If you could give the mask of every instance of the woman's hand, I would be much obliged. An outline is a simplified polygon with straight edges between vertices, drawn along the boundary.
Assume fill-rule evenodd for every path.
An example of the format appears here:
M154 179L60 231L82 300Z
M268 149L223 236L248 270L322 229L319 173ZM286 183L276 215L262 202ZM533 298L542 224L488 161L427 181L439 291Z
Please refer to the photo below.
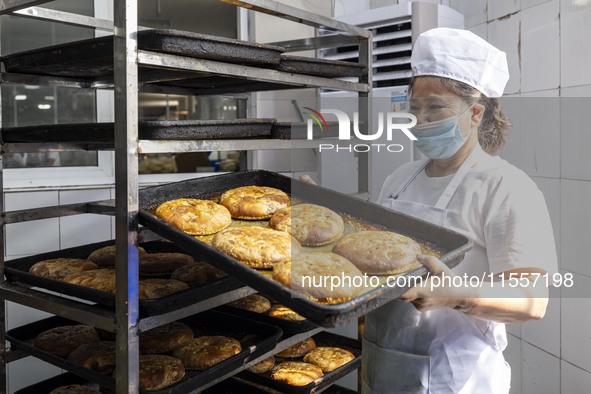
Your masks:
M452 308L477 318L505 323L517 323L543 318L548 302L549 289L542 284L535 285L535 281L526 281L519 286L503 286L498 282L482 282L477 286L470 282L465 283L463 278L458 278L448 267L435 257L422 255L417 258L430 272L428 276L422 283L410 289L402 295L401 300L407 302L412 302L418 311L425 311L443 308ZM523 268L506 271L500 274L509 277L516 275L528 277L529 273L536 273L536 268Z
M317 184L309 175L302 175L301 177L300 175L298 179L302 182L314 185L318 185Z
M410 289L403 294L400 299L405 302L412 302L416 309L422 312L430 310L449 307L460 310L467 310L470 303L470 298L475 295L469 293L467 288L454 286L453 278L456 276L451 269L434 256L418 255L417 259L430 271L427 277L421 284Z

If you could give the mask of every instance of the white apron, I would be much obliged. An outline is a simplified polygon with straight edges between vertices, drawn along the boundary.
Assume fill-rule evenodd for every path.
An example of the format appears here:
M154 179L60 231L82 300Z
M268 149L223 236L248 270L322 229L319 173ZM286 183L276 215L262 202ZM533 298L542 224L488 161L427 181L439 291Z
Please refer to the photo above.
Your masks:
M492 336L491 327L495 324L470 317L461 312L448 308L419 313L412 304L393 300L367 315L364 328L362 366L363 386L362 393L384 394L421 393L444 394L505 394L509 392L510 382L510 368L503 358L502 351ZM476 160L483 152L478 145L455 174L434 206L397 200L398 197L428 164L428 159L391 194L387 207L440 226L445 226L447 214L446 207Z

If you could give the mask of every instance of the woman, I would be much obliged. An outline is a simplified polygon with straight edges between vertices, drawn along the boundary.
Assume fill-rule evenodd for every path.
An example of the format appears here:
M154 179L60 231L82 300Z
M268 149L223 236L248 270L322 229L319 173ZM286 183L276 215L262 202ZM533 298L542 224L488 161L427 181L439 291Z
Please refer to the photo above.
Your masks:
M474 241L474 247L452 271L434 257L419 256L419 260L430 270L432 276L470 275L480 278L491 272L497 278L524 278L516 288L497 282L480 287L472 285L433 288L419 286L408 290L400 300L392 301L367 315L363 343L363 393L508 393L510 385L510 369L501 354L507 343L504 323L515 323L543 317L548 301L547 289L533 288L527 278L557 270L556 253L548 212L542 195L533 182L522 172L498 157L491 156L501 145L509 125L495 97L501 96L508 79L506 55L469 31L439 28L424 33L417 38L411 58L413 77L409 87L410 111L417 117L417 125L412 130L417 139L414 143L428 159L405 164L391 174L383 186L378 202L387 207L466 234Z

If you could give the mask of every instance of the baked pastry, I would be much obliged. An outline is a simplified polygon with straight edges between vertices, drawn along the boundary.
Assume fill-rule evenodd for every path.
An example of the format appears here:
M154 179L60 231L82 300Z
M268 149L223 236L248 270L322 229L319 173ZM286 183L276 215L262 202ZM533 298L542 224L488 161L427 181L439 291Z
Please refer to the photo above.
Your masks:
M303 361L316 365L321 368L324 373L330 372L342 366L355 359L355 355L347 350L336 347L317 347L317 348L309 352L304 356Z
M193 370L204 370L229 358L237 354L242 350L240 342L232 338L221 336L201 336L194 339L179 346L173 351L172 355L177 358L181 359L186 369Z
M167 279L146 279L139 281L139 300L148 299L156 299L180 292L190 288L186 283L177 280Z
M46 352L62 357L66 357L75 349L81 345L88 343L95 342L100 340L99 335L93 327L85 325L68 325L53 328L39 334L33 341L33 346Z
M291 237L291 254L294 255L303 251L303 247L302 246L295 238Z
M194 335L193 330L188 326L180 322L174 322L143 332L139 334L139 346L141 353L146 353L150 354L159 353L166 353L171 351L178 346L193 339Z
M272 273L272 279L280 283L289 288L291 287L291 280L292 262L290 261L278 263L273 266Z
M93 270L67 275L63 280L64 282L87 287L102 291L113 293L116 289L116 283L115 270L107 268Z
M88 260L73 258L55 258L57 259L44 260L36 263L29 269L29 273L34 275L57 280L61 280L70 274L80 272L97 269L99 267L94 263Z
M161 203L155 210L155 215L159 218L178 229L190 235L206 235L215 233L227 227L231 224L231 216L229 211L225 207L210 200L204 200L189 198L181 198Z
M328 244L340 238L344 231L344 222L340 215L328 208L313 204L299 204L277 211L268 224L272 228L283 231L287 231L304 246L320 246Z
M181 380L185 375L185 369L181 360L177 358L165 355L148 354L139 356L139 382L140 390L151 391L161 390Z
M114 267L116 264L116 249L115 245L109 245L111 246L106 246L91 252L87 259L88 260L94 262L97 266L101 268L110 267ZM144 248L138 245L138 253L141 259L143 255L147 254Z
M226 305L228 305L237 308L257 313L264 313L268 311L271 307L271 302L267 298L262 296L258 294L252 294L248 296L231 302Z
M398 274L406 272L421 266L416 257L421 251L421 247L417 242L410 238L397 233L386 231L359 231L361 232L351 233L341 238L333 247L332 251L346 258L350 261L363 272L370 274Z
M302 357L312 350L316 348L316 344L313 338L310 337L292 346L287 348L280 352L276 354L278 357L287 358L297 358Z
M284 232L274 230L269 228L257 227L231 227L216 234L213 239L212 245L220 251L240 261L251 268L264 269L272 268L274 264L291 260L291 238L289 234Z
M182 253L151 253L140 257L139 262L139 274L143 276L165 276L169 277L176 269L190 265L193 265L195 262L192 256Z
M275 363L275 358L276 357L272 356L268 358L267 358L256 364L247 369L249 371L257 374L261 374L269 371L274 367Z
M317 253L311 252L303 252L294 256L290 266L278 267L273 273L273 278L303 295L318 299L333 298L348 298L355 297L363 291L363 273L354 265L344 257L330 252ZM338 281L331 281L331 277L337 277Z
M178 268L172 273L170 279L179 280L186 283L190 286L196 286L211 282L227 276L227 274L207 263L202 261L193 264Z
M67 360L75 364L101 373L112 374L115 368L116 350L116 343L111 341L100 341L96 342L84 344L78 347L68 355Z
M275 366L272 371L271 377L276 380L281 381L293 386L305 386L313 382L324 375L321 368L315 365L303 362L295 361L286 361L288 362L283 362Z
M290 202L289 196L284 192L276 188L261 186L245 186L228 190L221 195L219 203L229 210L233 218L252 220L261 220L269 218L279 209L289 206Z
M88 385L78 384L74 384L70 385L58 387L52 390L49 394L103 394L97 387L93 387Z
M301 321L306 319L294 311L282 305L278 304L274 304L271 308L268 313L269 316L286 320L295 321Z

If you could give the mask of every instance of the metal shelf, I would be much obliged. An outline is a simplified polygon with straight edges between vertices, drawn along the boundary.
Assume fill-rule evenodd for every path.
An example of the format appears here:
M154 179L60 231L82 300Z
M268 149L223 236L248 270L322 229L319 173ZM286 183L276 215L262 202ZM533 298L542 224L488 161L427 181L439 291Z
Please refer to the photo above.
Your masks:
M13 302L60 316L112 332L116 331L115 311L109 308L93 304L86 301L57 295L48 292L9 283L2 283L0 287L0 298ZM138 322L138 332L144 331L202 312L255 293L250 287L245 286L227 293L212 297L184 308L177 309L164 314L144 317L140 318Z
M205 151L314 148L322 141L292 140L260 140L162 141L138 140L138 91L165 92L180 92L184 94L208 94L308 87L354 91L362 98L369 97L371 84L371 32L364 29L268 0L219 0L224 2L318 28L326 28L339 32L340 36L289 41L285 43L289 51L312 49L343 42L359 45L359 62L366 64L368 72L355 82L292 74L278 71L137 50L136 32L142 28L137 25L137 0L114 0L114 22L35 7L53 0L0 0L0 13L41 19L105 30L114 29L114 51L121 55L114 59L113 78L63 78L47 76L1 73L0 84L20 84L115 90L115 140L112 144L86 143L11 143L3 145L1 154L17 152L115 149L115 200L92 203L86 203L2 213L1 224L87 213L116 215L117 277L129 279L117 281L116 311L32 289L7 283L0 284L0 297L5 299L111 331L117 331L118 353L116 389L118 393L129 393L138 391L139 372L137 363L138 351L138 331L146 330L245 296L254 291L246 287L158 316L143 317L139 316L138 299L132 290L138 286L137 262L138 222L138 153ZM226 76L255 82L240 89L233 87L202 88L188 85L174 86L174 80L188 80L205 75ZM320 328L288 338L279 343L275 349L214 382L211 385L238 372L275 353L319 332ZM360 122L368 122L369 110L367 104L360 104ZM4 339L5 311L3 305L0 309L0 340ZM360 152L359 173L366 173L368 163ZM5 362L0 368L0 386L6 387ZM4 225L0 230L0 247L4 250ZM2 170L0 166L0 199L3 199ZM360 183L361 192L367 190L367 179ZM3 272L3 263L0 258L0 276ZM137 66L145 66L140 72Z

